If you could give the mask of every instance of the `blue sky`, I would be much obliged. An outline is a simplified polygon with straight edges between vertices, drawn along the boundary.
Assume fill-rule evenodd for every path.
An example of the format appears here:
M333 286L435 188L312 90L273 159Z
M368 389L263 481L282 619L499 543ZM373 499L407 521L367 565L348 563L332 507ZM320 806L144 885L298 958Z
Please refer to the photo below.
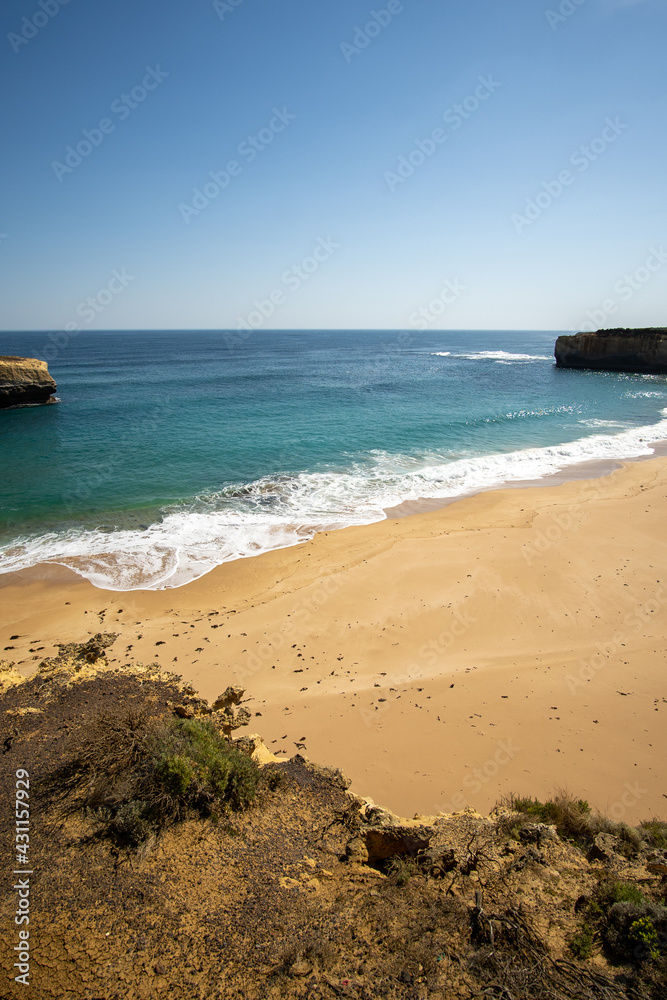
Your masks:
M0 272L3 329L233 328L244 324L268 328L545 329L666 324L667 320L667 101L664 64L667 12L665 0L511 0L470 0L456 4L441 0L290 0L95 1L9 0L0 15L3 137Z

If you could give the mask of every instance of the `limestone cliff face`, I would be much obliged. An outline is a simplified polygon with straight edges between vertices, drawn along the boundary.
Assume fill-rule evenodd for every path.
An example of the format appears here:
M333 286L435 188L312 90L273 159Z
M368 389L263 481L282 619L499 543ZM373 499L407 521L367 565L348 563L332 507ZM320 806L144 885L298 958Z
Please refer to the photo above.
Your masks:
M615 329L558 337L555 347L555 354L557 367L648 373L667 373L667 327L646 329Z
M47 363L38 359L9 356L0 356L0 408L22 405L51 403L55 401L52 396L58 386L48 372Z

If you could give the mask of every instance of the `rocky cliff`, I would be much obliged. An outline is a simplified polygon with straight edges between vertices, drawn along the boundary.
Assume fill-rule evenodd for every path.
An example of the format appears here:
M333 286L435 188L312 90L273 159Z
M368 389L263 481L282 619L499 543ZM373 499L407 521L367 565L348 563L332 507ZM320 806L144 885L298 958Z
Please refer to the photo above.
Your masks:
M22 405L34 405L54 402L52 395L57 389L56 383L49 374L47 363L37 359L12 356L0 356L0 408Z
M667 373L667 328L625 329L620 328L558 337L555 347L556 362L559 367L646 373Z

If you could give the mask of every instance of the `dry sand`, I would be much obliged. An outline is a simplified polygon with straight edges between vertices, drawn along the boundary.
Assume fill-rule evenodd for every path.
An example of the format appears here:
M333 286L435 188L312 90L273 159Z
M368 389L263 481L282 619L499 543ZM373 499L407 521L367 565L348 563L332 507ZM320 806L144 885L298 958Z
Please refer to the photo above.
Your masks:
M66 569L47 565L0 578L0 656L17 661L22 672L30 673L58 642L79 641L100 630L121 633L111 652L120 667L130 660L156 662L181 674L211 700L233 681L247 687L254 725L274 752L301 753L318 762L342 767L353 780L353 789L405 815L449 811L469 805L486 812L504 792L547 796L561 785L617 819L632 822L667 814L667 673L664 660L667 599L667 458L627 464L606 477L548 486L485 492L431 512L319 535L304 545L221 566L202 579L175 591L117 593L99 590Z

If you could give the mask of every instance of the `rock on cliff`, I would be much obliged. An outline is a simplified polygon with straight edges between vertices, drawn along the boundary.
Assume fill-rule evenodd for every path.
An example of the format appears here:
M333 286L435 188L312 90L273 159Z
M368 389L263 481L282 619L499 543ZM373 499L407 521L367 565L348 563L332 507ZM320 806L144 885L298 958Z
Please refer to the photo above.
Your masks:
M667 373L667 328L625 329L620 328L558 337L555 347L556 365L560 367L646 373Z
M12 356L0 356L0 408L21 405L35 405L55 402L51 395L56 392L56 383L49 374L47 363L37 359Z

